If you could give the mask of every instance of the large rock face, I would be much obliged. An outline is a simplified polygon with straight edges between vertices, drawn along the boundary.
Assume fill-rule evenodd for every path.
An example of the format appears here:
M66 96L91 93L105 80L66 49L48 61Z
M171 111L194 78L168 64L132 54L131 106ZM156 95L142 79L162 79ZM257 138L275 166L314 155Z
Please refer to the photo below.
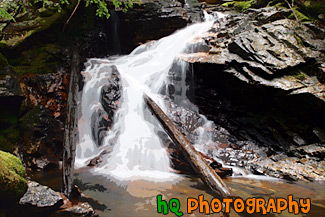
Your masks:
M319 142L324 140L325 118L322 114L325 110L324 77L324 50L325 46L324 35L325 30L312 24L303 24L285 18L291 12L281 9L264 8L260 9L250 9L244 14L232 15L216 21L210 31L195 41L193 47L201 47L193 54L183 54L180 58L192 64L194 72L194 80L188 83L190 87L188 94L194 104L198 105L199 110L218 125L226 129L234 138L233 143L224 150L217 147L209 147L209 154L223 158L230 165L245 166L254 158L264 159L301 146ZM294 175L284 169L280 172L266 172L282 167L285 157L272 157L280 164L272 166L264 162L258 162L260 170L267 174L294 179L323 180L324 177L313 176L302 172L315 162L322 168L314 174L322 174L324 157L319 158L315 161L295 159L286 154L287 159L301 172ZM248 157L246 153L251 153L253 157Z
M188 23L193 22L201 21L202 16L201 5L195 0L187 1L186 5L183 1L162 0L164 1L152 0L145 0L138 3L134 4L132 9L130 9L126 12L110 10L111 16L109 20L104 20L96 18L94 23L92 23L89 29L85 31L85 35L83 40L88 44L83 48L89 57L99 57L114 54L129 53L138 46L150 40L156 40L169 35L178 29L185 27Z
M144 1L139 5L135 5L133 10L130 10L126 13L121 15L121 43L128 43L133 42L134 45L138 45L139 43L143 43L149 40L156 40L169 35L177 29L185 27L189 21L189 19L187 16L186 11L183 7L183 4L179 1L169 1L171 0L159 1L155 0L151 1Z

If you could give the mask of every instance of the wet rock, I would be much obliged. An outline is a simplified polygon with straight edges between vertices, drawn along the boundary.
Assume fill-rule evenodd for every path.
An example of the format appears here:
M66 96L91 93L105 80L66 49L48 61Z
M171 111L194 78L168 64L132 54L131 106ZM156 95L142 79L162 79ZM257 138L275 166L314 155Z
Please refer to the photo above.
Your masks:
M6 74L8 75L0 76L0 97L16 97L19 99L20 97L20 103L23 98L19 85L19 82L16 76L10 75Z
M63 122L64 118L61 116L64 112L66 106L66 102L68 93L67 92L69 80L68 74L64 72L60 71L58 72L49 74L32 76L30 77L24 77L25 89L28 96L28 100L27 105L29 102L33 106L42 105L51 112L52 116L59 121Z
M188 174L195 174L195 172L190 164L187 160L183 153L178 148L174 147L169 147L168 150L169 159L171 160L171 166L177 173Z
M220 167L222 168L215 169L216 173L221 177L232 176L233 172L232 168L226 168Z
M62 153L63 133L63 123L56 119L52 116L50 111L42 106L36 106L30 111L25 114L21 119L21 127L23 130L23 138L25 142L24 146L20 147L20 151L24 153L23 157L25 162L27 166L36 169L43 169L47 167L47 166L51 167L51 164L58 165L58 162Z
M93 167L102 162L102 158L99 156L96 157L90 160L88 164L86 165L92 167Z
M118 102L121 96L121 85L119 73L116 67L112 65L112 70L111 74L107 77L108 83L106 84L102 87L101 102L103 106L105 111L107 112L110 117L112 117L114 113L118 108L119 106L119 102Z
M216 21L210 31L192 42L191 47L209 47L209 52L202 49L188 49L179 58L180 62L185 60L190 63L186 75L177 68L177 64L172 65L169 75L169 80L164 91L176 104L168 104L170 117L197 148L210 157L220 160L226 165L242 167L255 173L290 179L315 180L322 180L322 165L324 161L322 148L311 146L307 149L306 145L322 141L325 121L322 114L325 109L324 96L324 72L323 68L324 56L323 52L324 48L323 29L318 26L302 25L293 20L284 19L291 12L283 9L263 8L247 10L246 14L234 14ZM196 109L190 103L196 104L200 112L215 123L207 127L206 120L202 120L190 109ZM200 127L213 133L206 134L211 141L199 140ZM183 101L176 96L186 94L189 98L191 103ZM188 88L184 93L179 89ZM316 170L317 163L321 167ZM282 156L278 153L287 153ZM312 168L308 173L308 167Z
M77 185L74 185L71 190L70 196L73 198L80 198L82 196L82 192L81 191Z
M120 80L120 76L116 66L109 66L102 68L102 72L107 74L106 81L101 90L101 96L100 100L102 107L92 114L91 120L92 118L92 135L98 146L101 146L102 141L108 130L110 130L112 126L114 121L114 117L115 113L119 107L122 88Z
M91 31L85 32L83 37L84 45L82 49L85 54L86 52L86 57L104 57L108 54L112 55L124 53L129 53L141 44L142 44L151 40L156 40L169 35L179 29L185 27L188 23L193 22L201 21L202 17L201 5L195 0L187 1L187 3L180 1L165 0L161 1L155 0L146 0L133 5L133 8L124 13L117 9L116 11L110 10L111 16L109 20L101 19L92 16L91 19L95 19L95 25L90 27Z
M90 203L96 205L103 206L103 204L101 204L97 201L84 195L81 191L77 185L74 185L71 192L70 196L70 200L62 194L61 195L63 199L63 203L65 203L54 213L60 216L78 216L91 217L100 216L96 214L94 209Z
M36 208L57 208L63 205L63 199L60 194L54 191L48 187L47 186L43 186L36 182L29 182L27 191L24 196L20 199L19 204L24 205L32 206Z
M186 26L190 19L186 15L186 11L183 7L182 3L176 1L172 1L168 0L160 1L152 0L154 1L145 1L139 5L134 5L134 10L128 10L128 12L121 15L121 39L126 38L131 39L128 43L133 42L133 46L142 43L146 42L148 40L156 40L161 38L170 34L176 30Z
M102 162L103 162L103 157L108 154L113 150L109 148L108 148L104 150L103 150L99 155L93 158L88 161L87 162L87 166L91 167L95 167L96 166Z
M57 161L50 156L46 157L43 156L39 158L33 158L30 165L32 169L41 170L47 171L51 170L55 168L59 168L59 165Z
M99 215L96 215L94 210L90 204L86 202L82 202L84 203L79 203L68 208L64 209L61 211L59 212L76 216L90 217L97 216Z
M267 158L263 158L251 160L248 164L248 168L253 172L259 174L265 174L270 176L292 180L316 181L325 181L325 166L324 155L325 149L323 144L313 144L307 146L296 148L285 153L271 156Z
M293 149L288 152L288 156L294 156L300 158L309 157L307 158L312 158L325 159L325 145L324 143L322 144L313 144L297 148Z
M66 197L61 193L53 191L53 190L46 186L41 185L38 183L32 181L28 183L28 189L24 196L19 200L20 209L28 213L32 213L37 216L60 216L64 215L73 216L97 216L94 210L91 205L87 202L75 202L73 203ZM80 190L76 187L74 187L76 194L74 198L80 201L79 199L85 199ZM76 195L79 194L79 196Z
M68 73L60 72L42 75L27 76L23 78L22 86L26 99L23 103L21 109L24 113L20 123L22 131L22 135L25 145L18 149L25 154L22 155L27 166L36 169L49 169L57 166L61 156L62 156L62 149L67 98Z
M228 141L231 136L224 131L218 128L211 122L206 123L204 119L197 113L186 108L176 105L172 100L165 96L164 98L168 116L175 124L178 128L186 137L193 145L209 165L219 174L223 177L232 174L232 170L228 170L228 168L220 169L222 168L222 164L216 161L214 158L220 159L219 156L212 155L205 151L215 144L210 144L211 140L218 142L224 141ZM194 172L191 166L183 154L173 143L168 146L168 152L172 163L172 167L179 172L184 173L193 174ZM208 133L203 135L199 133L204 131Z
M325 109L323 69L324 56L323 51L325 45L322 35L324 31L321 27L312 28L307 25L301 25L293 20L284 19L288 15L288 10L269 8L251 9L244 14L233 14L215 22L210 31L194 41L204 40L209 49L207 53L182 54L179 59L188 61L193 69L192 76L186 84L190 87L187 93L192 103L196 104L201 112L209 119L214 121L216 125L226 129L233 137L230 143L240 145L245 141L263 149L268 156L280 151L285 151L292 146L296 147L314 143L322 140L316 129L324 130L322 113ZM256 154L261 155L255 151L260 148L252 148Z

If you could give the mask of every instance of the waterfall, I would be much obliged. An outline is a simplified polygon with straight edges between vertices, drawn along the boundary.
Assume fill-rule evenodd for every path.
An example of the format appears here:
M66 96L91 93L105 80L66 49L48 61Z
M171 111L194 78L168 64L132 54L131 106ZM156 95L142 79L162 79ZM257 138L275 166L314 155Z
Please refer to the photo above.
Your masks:
M159 94L164 84L169 71L179 55L185 50L189 42L206 31L211 27L213 22L209 22L199 23L191 25L169 36L156 41L150 42L140 46L134 50L131 54L124 56L102 59L90 59L86 64L86 68L83 73L84 77L84 88L80 94L79 109L80 117L78 123L79 139L76 152L76 166L79 167L85 166L86 161L96 156L102 151L108 148L112 150L109 154L105 155L102 163L93 169L93 173L104 175L119 180L128 180L143 179L157 181L163 181L170 180L177 177L171 170L167 153L157 133L160 129L158 125L152 125L152 117L145 107L143 99L143 93L145 93L155 100L160 107L164 109L163 101ZM94 114L101 115L103 111L103 107L100 102L101 88L105 85L112 70L117 70L121 76L122 91L120 107L116 113L114 118L115 122L111 129L107 131L100 146L93 138L92 133L94 122ZM186 70L187 68L184 64L182 69ZM186 95L183 89L182 96Z

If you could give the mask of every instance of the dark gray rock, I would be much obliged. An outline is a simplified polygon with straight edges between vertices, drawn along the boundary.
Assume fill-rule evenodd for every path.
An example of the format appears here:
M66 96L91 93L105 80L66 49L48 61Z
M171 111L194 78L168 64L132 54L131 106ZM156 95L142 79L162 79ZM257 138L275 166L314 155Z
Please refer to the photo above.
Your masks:
M120 102L121 93L122 89L120 80L120 76L116 66L108 66L101 69L107 73L107 81L103 86L101 90L101 96L100 101L103 109L97 110L92 116L92 135L98 146L100 146L105 135L108 130L112 127L114 120L114 115L118 108L119 108Z
M312 144L306 146L293 149L285 153L271 156L267 158L254 159L248 162L248 168L253 172L258 174L262 174L269 175L274 177L283 178L291 180L303 180L307 182L312 181L325 181L324 173L325 175L325 163L324 158L325 148L324 144Z
M178 58L190 62L191 74L186 77L187 94L193 104L197 105L199 111L209 119L214 121L216 128L224 129L232 136L227 136L228 143L223 144L218 140L209 146L203 145L203 149L208 150L209 156L221 159L227 165L245 167L255 173L269 175L283 178L309 180L323 180L322 169L324 157L319 148L298 148L324 140L325 122L323 112L325 108L324 85L325 81L324 64L325 58L324 51L325 41L323 28L314 24L302 24L286 18L291 11L282 9L268 8L248 9L244 14L231 13L228 17L217 20L207 34L203 34L201 38L194 41L198 46L210 48L204 53L204 49L192 49L192 55L188 50ZM169 94L173 95L177 91L176 87L168 87ZM283 155L279 155L289 150L293 151ZM177 84L177 75L172 83ZM290 167L285 166L286 161ZM320 169L315 169L319 164ZM309 166L314 169L308 170ZM186 111L180 114L185 115Z
M19 87L19 82L17 78L15 76L11 75L6 75L1 78L0 76L0 97L12 97L14 96L23 98L21 91Z

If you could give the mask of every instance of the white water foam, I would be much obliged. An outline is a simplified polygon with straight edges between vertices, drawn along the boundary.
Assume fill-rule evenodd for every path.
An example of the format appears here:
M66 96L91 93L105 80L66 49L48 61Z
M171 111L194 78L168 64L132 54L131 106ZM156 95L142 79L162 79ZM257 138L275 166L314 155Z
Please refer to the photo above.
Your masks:
M160 106L164 109L164 105L162 100L158 94L164 84L168 72L176 58L186 47L188 42L207 31L212 25L213 21L195 24L190 26L158 41L152 42L142 45L137 48L129 55L115 58L116 59L92 59L87 62L87 67L84 73L85 82L80 103L80 117L78 125L79 133L79 141L76 152L77 157L76 162L77 167L85 166L86 161L96 156L103 150L110 148L114 148L109 155L105 155L105 160L97 167L92 171L96 174L106 175L114 179L123 180L130 180L143 179L157 181L169 181L177 177L171 170L167 153L161 141L156 132L158 127L154 126L146 120L145 111L143 99L143 92L148 95ZM120 74L123 90L122 89L121 105L115 116L115 123L113 127L107 134L104 139L101 147L98 148L92 137L91 119L92 115L95 111L103 110L100 100L101 88L107 81L109 73L109 68L115 64ZM115 144L111 146L110 140L117 137Z

